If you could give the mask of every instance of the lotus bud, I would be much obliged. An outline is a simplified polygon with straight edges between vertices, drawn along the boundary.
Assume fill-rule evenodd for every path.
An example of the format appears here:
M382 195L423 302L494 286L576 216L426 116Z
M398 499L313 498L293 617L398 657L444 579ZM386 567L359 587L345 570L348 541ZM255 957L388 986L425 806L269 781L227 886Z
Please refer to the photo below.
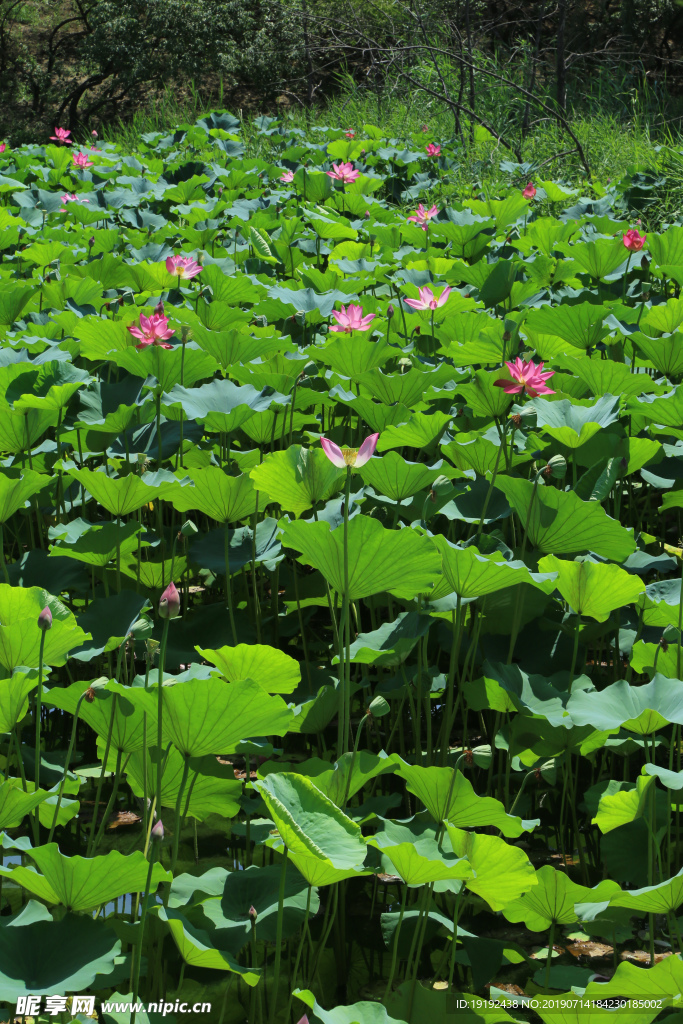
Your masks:
M567 470L567 462L564 456L560 455L556 455L549 460L546 469L549 475L556 479L562 479L565 477Z
M173 582L171 582L161 595L158 608L159 616L164 619L177 617L180 613L180 596L178 591Z
M303 1014L305 1015L298 1021L298 1024L309 1024L309 1020L307 1016L308 1015Z
M90 247L92 247L95 243L95 237L93 236L92 235L88 241L89 248Z
M195 523L190 520L186 520L182 525L180 530L180 534L184 537L189 538L194 536L198 533L198 529Z
M394 306L390 303L387 309L387 318L390 319L394 317L395 311Z
M52 627L52 614L50 608L46 606L39 615L37 623L39 629L44 632L49 631Z
M258 913L255 907L252 904L249 909L248 914L253 923L255 924L257 919Z
M384 697L380 696L376 696L369 705L368 714L375 718L383 717L390 712L390 706Z
M640 265L642 270L647 273L649 270L650 263L645 255L643 256Z
M163 823L161 819L159 819L152 828L151 833L151 837L153 841L163 841L164 837L164 828Z
M164 304L161 300L157 305L154 310L154 315L160 316L164 316Z
M504 342L508 342L510 341L512 336L510 331L505 330L503 334L503 340Z
M366 210L364 215L365 219L369 219L370 218L370 214L369 210Z
M306 311L302 310L298 310L294 315L294 319L300 326L304 326L306 321Z

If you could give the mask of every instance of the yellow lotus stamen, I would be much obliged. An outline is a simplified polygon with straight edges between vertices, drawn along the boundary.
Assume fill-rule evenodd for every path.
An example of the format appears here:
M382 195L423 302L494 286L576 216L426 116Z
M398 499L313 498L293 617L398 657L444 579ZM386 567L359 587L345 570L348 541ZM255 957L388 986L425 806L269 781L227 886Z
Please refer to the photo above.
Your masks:
M355 465L358 453L358 449L353 449L343 448L342 453L344 461L347 466L353 466Z

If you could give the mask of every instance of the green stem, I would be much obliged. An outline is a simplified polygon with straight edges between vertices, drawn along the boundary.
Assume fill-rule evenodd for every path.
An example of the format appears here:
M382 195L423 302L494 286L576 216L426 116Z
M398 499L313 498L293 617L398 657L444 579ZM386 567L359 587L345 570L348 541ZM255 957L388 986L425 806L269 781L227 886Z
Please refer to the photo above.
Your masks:
M284 910L284 899L288 850L285 846L282 858L278 903L278 911L276 931L276 945L273 989L269 1019L269 1024L274 1024L277 1007L277 1001L280 978L281 952Z
M341 756L346 750L350 725L350 632L348 532L350 493L352 467L347 465L344 506L343 531L343 556L344 588L342 618L346 633L340 637L340 647L345 644L343 683L340 699L340 711L342 722L338 755Z
M547 990L549 986L550 971L552 960L552 954L554 942L555 924L555 920L552 918L550 926L548 946L548 951L544 982L544 986Z
M147 912L151 896L151 887L153 867L155 861L157 844L153 843L151 852L145 888L145 898L142 905L142 910L139 928L139 940L135 944L133 964L133 988L131 1024L135 1024L136 1011L135 1006L138 999L141 963L142 949Z
M120 748L117 752L117 758L112 791L104 813L100 827L92 849L92 855L94 855L103 837L108 818L114 806L119 786L121 775L121 764L123 751Z
M52 842L54 831L58 821L58 816L63 796L64 788L68 772L68 768L72 755L76 736L79 712L81 704L86 695L87 689L80 697L77 703L73 719L71 734L68 750L64 766L64 770L60 784L58 793L58 797L53 820L49 833L47 841L48 844Z
M349 768L344 797L341 809L345 810L349 796L353 770L356 757L359 745L360 738L363 727L371 716L365 714L361 719L357 730Z
M181 812L182 798L186 784L189 771L190 754L185 754L183 772L176 802L174 821L174 829L171 868L170 869L173 874L177 860L181 827Z
M388 982L384 993L383 1002L385 1002L391 992L397 964L399 940L400 936L401 928L405 911L408 887L404 882L401 900L401 906L393 943L392 960Z
M226 577L226 590L228 602L228 608L229 618L233 641L233 645L236 646L238 642L235 622L234 618L232 581L231 579L229 549L229 530L227 520L224 529L224 554Z
M41 628L41 635L39 653L39 671L35 705L35 763L34 768L35 788L36 794L40 786L41 755L40 751L41 739L41 723L42 695L44 664L44 652L45 638L47 630ZM40 824L39 817L39 808L36 807L34 822L34 839L38 845Z
M158 688L158 706L157 737L158 757L156 781L156 790L157 802L160 814L162 787L162 778L164 766L164 760L162 756L162 746L163 732L162 728L163 712L163 686L164 670L170 618L165 618L163 628L159 659L157 684Z

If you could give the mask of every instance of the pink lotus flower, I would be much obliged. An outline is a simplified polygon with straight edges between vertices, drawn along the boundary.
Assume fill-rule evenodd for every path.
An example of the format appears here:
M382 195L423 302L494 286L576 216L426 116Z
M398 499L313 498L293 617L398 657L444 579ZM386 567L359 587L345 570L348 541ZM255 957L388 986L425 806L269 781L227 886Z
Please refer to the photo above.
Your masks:
M522 194L525 199L533 199L537 191L532 182L529 182L522 192Z
M2 142L4 143L0 143L0 153L4 153L7 147L6 148L6 143Z
M432 157L436 157L440 155L441 149L440 145L429 143L426 147L426 152L428 156Z
M359 171L354 169L351 163L347 162L338 164L333 163L333 170L325 173L335 180L351 183L355 181L359 175Z
M502 387L506 394L515 394L525 391L527 395L533 398L541 394L554 394L555 392L548 388L544 382L553 375L554 371L543 372L543 361L537 365L531 360L527 362L517 357L513 363L509 362L505 364L514 380L503 378L495 381L495 386Z
M321 445L329 460L338 468L352 467L359 468L366 464L375 452L379 433L375 433L366 438L359 449L340 448L337 444L325 437L321 437Z
M351 139L355 138L355 131L351 130L345 132L345 137Z
M172 349L171 345L164 342L176 332L168 327L168 321L163 313L155 312L150 318L140 313L140 326L128 326L129 333L140 339L137 349L144 349L150 345L154 345L167 349Z
M430 219L438 215L438 210L436 205L433 205L428 211L420 202L413 216L408 217L408 222L413 222L427 231L427 225Z
M413 299L409 298L405 299L406 304L417 310L435 310L445 304L452 289L449 285L445 288L437 299L430 288L426 286L419 289L419 299Z
M294 174L291 170L287 170L280 176L279 180L285 184L290 183L294 180Z
M73 162L76 167L83 169L85 169L93 166L93 163L89 159L86 153L79 152L73 154Z
M183 279L190 279L201 273L203 268L195 261L189 257L184 257L180 255L174 255L166 258L165 264L167 272Z
M72 144L73 140L69 138L71 131L58 127L54 127L55 135L51 136L50 139L64 144Z
M158 611L161 618L172 618L177 617L180 613L180 596L175 584L171 581L162 594L159 603Z
M350 333L355 330L364 331L370 329L371 322L374 318L376 314L369 314L363 317L363 311L360 305L349 304L348 309L342 304L340 312L333 310L331 314L338 322L330 327L330 331L335 332L339 332Z
M623 235L623 244L631 253L641 251L646 240L646 234L640 235L637 229L630 229Z
M422 134L423 133L427 133L429 130L429 128L427 124L423 124L421 127Z
M98 134L96 130L92 130L91 135L93 139L96 139L98 136Z
M80 197L76 194L71 194L67 193L59 197L63 203L78 202L89 203L89 199ZM66 207L61 207L60 210L62 212L66 212Z

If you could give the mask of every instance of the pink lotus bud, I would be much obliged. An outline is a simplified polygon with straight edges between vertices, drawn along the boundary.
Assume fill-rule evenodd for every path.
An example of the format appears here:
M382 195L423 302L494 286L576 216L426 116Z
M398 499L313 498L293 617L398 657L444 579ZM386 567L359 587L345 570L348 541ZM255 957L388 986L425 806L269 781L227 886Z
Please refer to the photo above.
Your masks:
M98 134L96 130L92 130L91 134L93 138L97 138L98 136Z
M252 921L255 923L258 915L256 908L252 904L249 909L248 914Z
M309 1020L307 1016L308 1015L303 1014L305 1015L299 1020L298 1024L309 1024Z
M163 823L161 819L159 819L152 828L151 833L151 837L153 841L162 841L164 838L164 828Z
M387 318L389 319L393 318L394 314L395 314L395 310L392 304L389 304L388 308L387 309Z
M160 617L165 619L177 617L180 613L180 596L178 591L173 582L171 582L161 595L158 609Z
M153 315L164 316L164 305L163 301L160 301L155 308Z
M52 614L50 608L46 606L39 615L37 623L39 629L44 632L49 631L52 627Z

